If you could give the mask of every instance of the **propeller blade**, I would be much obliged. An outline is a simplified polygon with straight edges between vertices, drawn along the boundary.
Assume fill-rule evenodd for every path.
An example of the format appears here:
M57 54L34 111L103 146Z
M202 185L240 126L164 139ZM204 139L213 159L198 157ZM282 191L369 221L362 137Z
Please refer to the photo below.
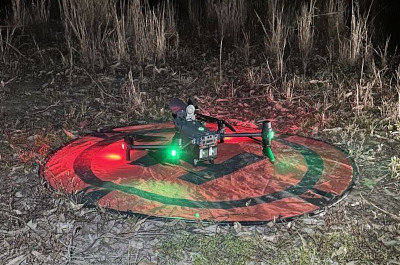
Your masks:
M162 141L167 141L168 139L167 137L163 136L146 135L140 134L129 133L124 136L127 136L132 137L135 141L136 142L145 142Z
M206 115L200 113L196 113L196 114L198 117L199 118L204 121L207 122L218 123L216 122L220 121L219 119Z
M177 98L175 98L171 100L170 105L170 109L172 112L172 113L176 114L177 112L181 110L185 110L187 106L188 105L181 100Z
M225 126L231 130L231 131L236 132L236 129L230 124L224 120L221 121L225 124Z
M197 103L194 99L190 98L188 100L188 105L193 105L197 111L198 107Z
M222 122L225 126L231 130L231 131L236 132L235 128L230 124L224 120L222 120L217 118L202 114L198 113L196 115L202 120L206 122L210 122L215 123Z

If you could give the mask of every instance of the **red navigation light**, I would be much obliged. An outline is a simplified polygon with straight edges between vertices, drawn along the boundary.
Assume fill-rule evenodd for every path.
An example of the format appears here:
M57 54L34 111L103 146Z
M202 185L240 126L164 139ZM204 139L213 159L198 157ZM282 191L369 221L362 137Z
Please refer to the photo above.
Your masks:
M109 153L111 154L106 154L105 156L108 160L112 160L115 161L120 160L122 159L121 155L117 154Z

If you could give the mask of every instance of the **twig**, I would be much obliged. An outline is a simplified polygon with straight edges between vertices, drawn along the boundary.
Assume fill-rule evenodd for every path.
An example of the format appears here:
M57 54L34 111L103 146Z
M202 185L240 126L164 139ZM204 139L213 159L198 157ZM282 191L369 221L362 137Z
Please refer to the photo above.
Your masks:
M16 52L20 55L25 59L28 60L28 58L23 54L15 47L11 44L5 41L4 42Z
M106 92L104 86L102 85L100 86L101 82L100 85L87 70L83 68L77 67L79 69L84 71L88 77L90 77L93 83L106 95L114 99L118 99L118 98Z
M55 107L59 105L60 101L58 101L52 105L49 106L42 110L36 112L31 115L36 115L40 113L44 112L53 107Z
M363 194L360 194L361 198L366 202L375 208L384 213L390 216L395 219L395 220L400 221L400 217L379 207L377 206L373 203L365 199L362 195Z
M71 255L73 251L73 242L75 237L77 233L77 232L82 228L78 226L73 229L72 230L71 236L69 242L67 250L68 251L67 256L68 260L67 264L70 264L71 260Z

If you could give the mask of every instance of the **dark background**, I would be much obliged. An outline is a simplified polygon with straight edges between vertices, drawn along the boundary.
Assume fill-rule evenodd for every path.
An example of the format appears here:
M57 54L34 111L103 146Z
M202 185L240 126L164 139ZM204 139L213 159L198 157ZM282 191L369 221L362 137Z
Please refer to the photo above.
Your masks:
M399 26L400 18L400 0L360 0L359 2L361 7L365 8L371 8L372 12L373 23L376 25L376 29L378 30L377 35L382 37L391 36L391 43L396 45L400 43L400 24ZM11 15L11 0L2 0L0 3L0 22L5 23L7 15ZM175 2L179 11L179 16L182 20L181 23L184 23L187 3L187 0L182 1L175 1ZM50 0L51 4L51 18L56 20L59 18L58 1L60 0ZM147 0L151 7L164 0ZM293 2L302 2L302 0L293 0Z

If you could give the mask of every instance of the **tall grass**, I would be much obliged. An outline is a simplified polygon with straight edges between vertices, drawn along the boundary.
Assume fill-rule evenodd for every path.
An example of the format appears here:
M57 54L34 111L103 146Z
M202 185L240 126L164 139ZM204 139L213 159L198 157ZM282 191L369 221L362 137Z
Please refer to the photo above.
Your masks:
M31 3L30 9L28 13L28 23L34 25L43 25L49 22L50 16L50 6L51 4L49 0L33 0Z
M100 0L98 1L86 0L61 1L61 16L64 28L64 35L70 51L70 64L74 64L73 59L77 57L86 64L93 67L98 66L102 68L107 64L136 59L140 62L164 59L168 51L176 51L179 44L178 32L177 31L174 7L170 1L165 1L153 10L143 1L135 1L123 2L120 7L116 7L114 1L108 0Z
M289 32L289 28L284 20L286 11L283 3L281 3L277 0L272 0L268 2L266 16L267 23L268 27L264 23L262 18L257 14L258 17L263 29L264 35L264 43L268 56L272 57L274 61L275 65L276 71L280 77L284 77L285 65L285 50L288 43Z
M201 31L201 25L202 19L201 19L203 15L202 7L201 5L202 1L194 0L188 0L188 17L191 24L194 25L197 30L198 35L200 35Z
M376 107L384 114L391 112L390 116L400 118L400 91L387 88L399 87L399 69L391 69L389 37L381 47L373 46L371 35L374 15L367 6L358 7L357 1L339 0L315 1L265 0L188 0L187 5L188 14L176 14L178 9L171 0L162 1L157 5L151 8L146 0L123 1L105 0L59 0L64 39L67 49L56 47L60 50L67 50L66 64L71 65L82 63L93 69L132 63L164 62L170 55L178 55L180 50L177 18L186 18L197 28L200 38L195 39L205 45L197 45L189 32L189 41L184 51L207 46L207 52L201 50L201 60L195 60L211 65L215 63L216 73L221 81L229 79L231 74L237 77L238 73L226 69L229 62L238 62L235 67L245 64L244 75L248 75L248 84L261 90L251 92L255 94L265 92L272 98L275 93L293 103L300 93L314 93L313 89L317 89L325 109L345 106L361 112ZM24 46L17 42L16 33L25 34L24 30L30 25L49 24L49 0L12 0L13 15L10 17L9 26L2 28L0 38L0 59L7 64L10 60L9 54L18 53L18 47ZM129 108L134 109L136 105L140 105L138 112L142 112L143 102L135 85L131 81L125 88L124 92L133 103ZM192 28L182 26L187 21L182 21L180 29L185 34ZM396 81L398 85L389 83L391 79ZM395 72L395 79L390 75ZM212 45L210 39L216 40ZM379 92L382 97L377 99Z
M8 65L11 58L10 57L10 53L14 48L12 44L15 36L16 27L11 27L5 26L4 28L0 27L0 56L2 61L4 65Z
M400 65L399 65L395 73L396 75L396 86L398 103L397 108L397 117L399 121L400 119Z
M369 13L361 13L360 8L356 3L352 3L349 34L347 38L339 38L339 57L341 62L344 62L352 66L358 63L362 60L366 61L370 61L372 52L372 48L371 37L368 30L368 25Z
M123 101L125 107L126 115L131 116L129 115L136 114L142 114L145 112L146 108L145 102L143 98L143 94L140 90L137 83L136 86L133 77L132 71L129 71L128 76L128 80L124 83L122 87Z
M62 7L61 17L64 29L64 34L70 53L70 64L74 64L73 60L75 52L77 52L84 63L93 67L97 65L101 67L105 65L107 58L107 47L112 38L113 30L112 26L113 18L111 15L111 2L107 0L99 0L95 1L87 0L72 0L68 1L61 1L61 9Z
M219 41L224 39L230 42L236 42L238 38L245 26L247 19L247 1L243 0L207 0L206 3L207 16L212 19L213 18L217 20Z
M132 19L127 22L133 25L133 31L126 33L133 37L134 41L134 48L137 59L140 61L156 59L156 60L164 58L168 50L168 49L176 51L179 44L179 38L175 18L175 12L171 3L167 0L162 5L157 7L155 10L151 10L147 5L143 6L146 11L142 12L142 7L138 2L134 1L128 11L128 16Z
M26 6L24 1L22 0L12 0L12 15L13 13L12 20L12 24L15 25L20 26L24 26L25 24L26 10Z
M347 6L345 0L328 0L324 2L324 15L326 18L327 23L325 24L326 28L324 32L326 32L331 41L336 39L340 36L345 32L347 18L346 15L346 10Z
M27 27L41 25L45 24L49 22L50 14L50 0L34 0L30 1L18 0L12 0L12 25L20 27Z
M311 51L313 43L314 31L314 18L315 0L311 0L310 2L305 2L302 6L300 14L297 18L297 24L298 38L299 48L301 53L303 66L303 71L306 72L308 57Z

